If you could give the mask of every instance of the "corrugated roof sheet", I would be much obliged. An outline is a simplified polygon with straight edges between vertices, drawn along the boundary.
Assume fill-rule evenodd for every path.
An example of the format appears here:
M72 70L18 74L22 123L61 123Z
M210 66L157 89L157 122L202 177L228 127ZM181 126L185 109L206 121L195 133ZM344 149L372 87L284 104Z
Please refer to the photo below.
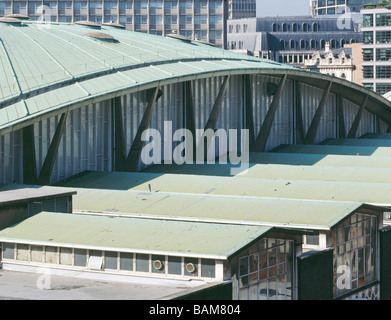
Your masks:
M72 247L114 251L136 252L210 258L219 259L226 259L241 249L269 232L272 229L268 227L188 222L145 219L53 213L42 212L12 227L0 231L0 241L28 243L40 245Z

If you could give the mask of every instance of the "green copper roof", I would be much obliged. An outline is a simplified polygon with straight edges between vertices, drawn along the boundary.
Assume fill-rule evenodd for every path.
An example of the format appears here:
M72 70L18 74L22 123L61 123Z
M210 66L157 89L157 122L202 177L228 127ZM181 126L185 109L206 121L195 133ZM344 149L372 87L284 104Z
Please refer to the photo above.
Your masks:
M0 242L19 242L39 245L58 246L141 253L162 254L218 259L226 259L266 234L273 229L268 227L236 225L159 220L153 219L129 218L42 212L12 227L0 231Z
M367 110L374 112L387 123L391 122L390 102L381 96L356 84L330 76L301 70L268 60L264 60L217 48L198 42L189 42L171 38L135 32L109 26L101 26L97 30L84 25L55 23L43 25L33 21L23 21L19 25L0 23L0 133L5 133L35 122L44 117L52 116L62 112L132 92L170 83L220 75L249 74L264 74L280 76L286 74L305 83L323 88L330 81L334 82L331 92L342 93L349 99L357 99L361 102L363 93L369 95ZM91 35L97 32L102 36Z

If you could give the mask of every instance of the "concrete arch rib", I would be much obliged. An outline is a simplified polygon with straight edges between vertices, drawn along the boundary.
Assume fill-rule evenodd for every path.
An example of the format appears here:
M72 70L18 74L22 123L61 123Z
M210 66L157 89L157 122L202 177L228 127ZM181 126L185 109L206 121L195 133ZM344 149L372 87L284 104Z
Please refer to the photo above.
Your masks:
M347 100L359 106L362 104L363 97L368 96L368 100L366 104L366 110L373 114L390 126L391 122L391 102L376 93L362 87L341 79L337 79L324 75L307 72L294 69L273 68L260 68L257 63L245 61L245 67L230 68L225 65L218 69L201 71L199 70L190 74L180 74L169 77L165 74L160 73L160 76L148 81L140 82L137 78L133 78L130 70L124 78L124 72L118 72L114 74L74 84L67 87L67 90L78 90L79 94L74 98L45 107L35 112L30 112L31 105L36 104L35 99L39 98L41 102L43 99L50 100L51 94L62 95L64 88L57 89L23 101L27 108L26 112L13 121L0 123L0 135L14 131L22 128L44 119L91 104L133 93L165 85L184 82L194 80L220 76L247 75L266 75L279 77L286 75L288 80L292 80L318 88L324 88L332 79L333 83L330 89L330 93L338 94ZM99 81L99 87L109 86L107 90L103 92L91 92L90 88L94 86L95 81ZM18 108L19 103L0 109L0 118L4 119L8 119L6 114L8 107ZM117 80L120 85L113 87L112 82ZM138 72L148 73L148 68L144 70L139 70ZM79 84L83 86L84 90L80 89ZM191 66L191 61L187 63Z

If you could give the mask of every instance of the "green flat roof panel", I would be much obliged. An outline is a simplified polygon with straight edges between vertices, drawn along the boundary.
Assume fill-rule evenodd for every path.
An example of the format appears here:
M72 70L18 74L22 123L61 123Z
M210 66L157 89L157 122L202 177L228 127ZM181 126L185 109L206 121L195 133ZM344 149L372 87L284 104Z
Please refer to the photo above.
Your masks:
M42 212L12 227L0 231L0 241L41 244L42 245L94 248L113 251L141 252L174 255L226 259L265 234L272 229L268 227L230 225L224 224L202 223L131 218L112 217L88 215L68 214Z

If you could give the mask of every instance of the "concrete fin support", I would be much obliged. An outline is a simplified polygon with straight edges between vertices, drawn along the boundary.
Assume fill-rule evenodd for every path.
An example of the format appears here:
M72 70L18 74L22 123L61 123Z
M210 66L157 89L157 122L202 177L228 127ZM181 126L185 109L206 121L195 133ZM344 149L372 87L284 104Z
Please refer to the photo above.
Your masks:
M206 131L209 129L215 130L216 124L221 111L222 106L225 93L227 88L229 77L230 76L225 76L223 83L221 84L219 92L212 109L207 122L205 126L204 131ZM205 134L201 136L199 145L197 146L197 150L196 154L201 154L198 150L198 148L204 147L204 159L206 162L207 158L207 143L201 143L205 137Z
M275 114L279 105L280 100L287 77L285 74L280 81L278 88L274 95L273 100L269 108L257 138L255 142L255 152L264 152L271 128L274 120Z
M314 116L307 133L305 137L304 142L306 144L313 144L315 140L323 112L325 108L327 100L332 84L331 80L327 86L324 92L320 102Z
M62 114L53 137L45 159L39 175L38 182L39 185L46 185L50 183L50 179L52 171L56 158L58 150L61 140L64 128L65 128L66 120L68 115L68 111Z
M347 136L347 138L355 138L357 133L358 128L362 117L363 112L366 106L368 99L368 95L366 95L363 102L360 107L356 115L352 125Z
M124 170L127 171L133 172L137 170L138 163L141 155L142 148L144 143L141 139L143 133L149 126L155 103L158 97L159 88L157 87L152 89L147 90L146 94L147 100L147 106L135 137L125 162Z

